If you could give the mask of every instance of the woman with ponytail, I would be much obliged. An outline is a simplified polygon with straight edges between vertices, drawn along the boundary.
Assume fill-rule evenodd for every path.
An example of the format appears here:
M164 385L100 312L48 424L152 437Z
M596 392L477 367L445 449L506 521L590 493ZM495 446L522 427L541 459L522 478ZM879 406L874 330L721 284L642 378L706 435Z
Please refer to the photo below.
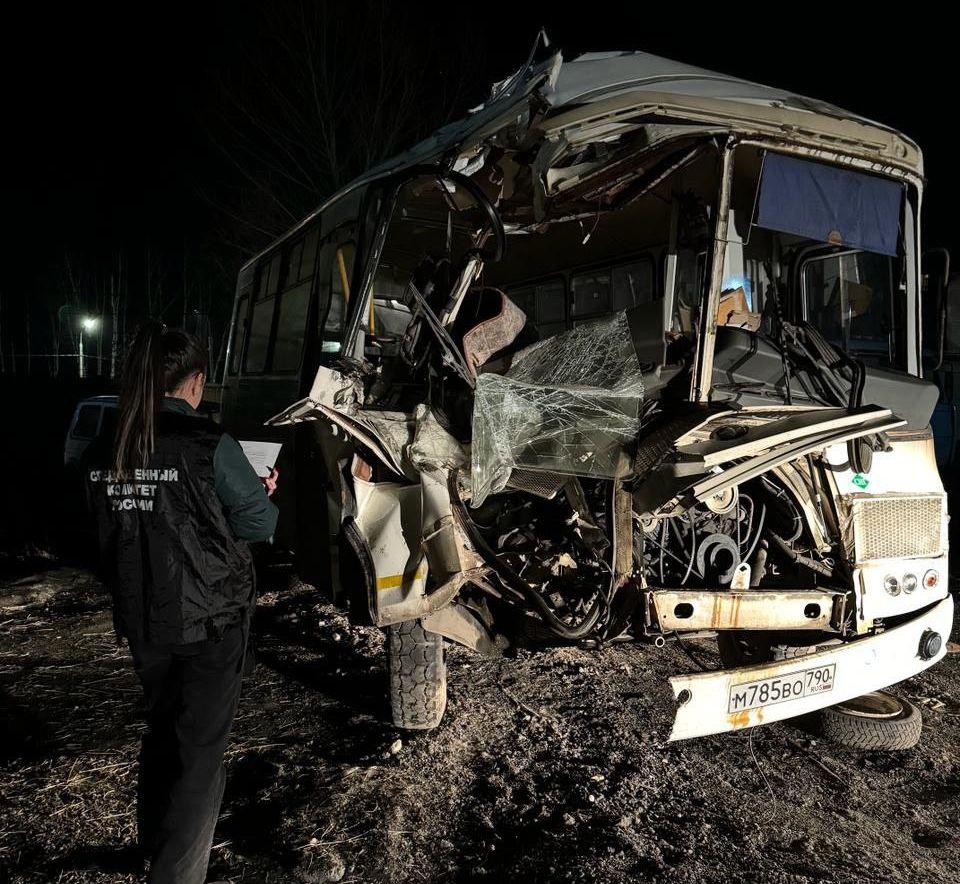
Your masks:
M115 439L100 439L91 446L86 476L96 522L104 578L112 594L117 637L127 639L144 692L148 727L141 744L138 790L138 841L150 863L149 881L203 884L225 781L222 760L238 702L249 621L255 601L254 572L248 543L272 537L278 512L269 498L276 486L276 471L265 481L258 478L235 440L197 413L208 371L206 351L193 335L150 321L140 328L124 362L119 399L119 419Z

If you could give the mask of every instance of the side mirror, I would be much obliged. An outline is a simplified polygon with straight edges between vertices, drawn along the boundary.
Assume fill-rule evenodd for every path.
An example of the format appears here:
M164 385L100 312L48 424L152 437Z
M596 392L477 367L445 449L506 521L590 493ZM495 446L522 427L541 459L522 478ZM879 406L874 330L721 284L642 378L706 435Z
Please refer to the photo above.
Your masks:
M923 350L922 355L924 366L931 371L937 371L941 366L943 361L945 340L947 326L948 294L950 271L950 256L948 251L942 247L924 252L921 261L921 305Z

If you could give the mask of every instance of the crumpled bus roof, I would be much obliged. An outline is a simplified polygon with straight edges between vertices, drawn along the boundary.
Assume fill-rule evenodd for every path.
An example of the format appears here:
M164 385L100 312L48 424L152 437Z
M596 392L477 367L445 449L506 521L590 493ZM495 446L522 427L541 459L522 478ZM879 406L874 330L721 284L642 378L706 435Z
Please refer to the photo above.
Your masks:
M552 106L547 121L559 119L572 123L579 117L593 116L599 110L622 113L626 108L665 105L694 118L702 112L704 120L725 118L731 132L760 124L779 126L785 135L819 134L842 149L858 146L880 162L886 162L922 176L922 155L914 142L894 129L823 101L642 52L588 53L560 64L555 80L546 97Z
M639 51L587 53L562 63L552 97L553 104L557 107L596 100L625 92L637 93L650 92L723 99L740 102L775 103L788 107L868 122L852 113L820 101L724 74Z
M343 197L373 181L415 165L436 163L445 157L468 154L505 127L532 124L552 136L574 136L578 129L614 126L632 116L659 117L665 122L702 123L705 130L764 135L857 157L881 171L898 171L918 180L923 176L922 154L916 144L901 133L825 102L640 51L586 53L568 61L556 50L541 62L530 61L508 78L494 85L490 98L465 117L444 126L402 154L392 157L345 186L280 239L294 234ZM547 109L542 119L530 122L530 105L534 96Z

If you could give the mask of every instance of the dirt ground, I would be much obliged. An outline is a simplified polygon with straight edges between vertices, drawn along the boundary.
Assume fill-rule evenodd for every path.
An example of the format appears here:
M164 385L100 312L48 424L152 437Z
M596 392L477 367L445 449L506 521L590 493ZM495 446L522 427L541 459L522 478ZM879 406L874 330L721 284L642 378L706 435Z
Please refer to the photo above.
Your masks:
M843 750L787 723L679 744L665 743L672 706L666 676L693 668L680 650L618 645L595 652L572 647L485 661L455 647L449 654L449 708L441 728L431 733L401 736L387 722L382 638L378 631L353 628L313 589L302 587L264 595L258 611L258 668L246 683L228 761L228 787L213 853L211 878L251 882L675 881L680 882L943 882L960 878L960 655L896 689L922 706L925 734L917 750L894 755ZM135 765L140 729L139 690L125 649L116 647L103 590L83 571L32 561L0 584L0 882L133 882L124 847L133 840ZM716 662L710 642L701 642L701 656Z

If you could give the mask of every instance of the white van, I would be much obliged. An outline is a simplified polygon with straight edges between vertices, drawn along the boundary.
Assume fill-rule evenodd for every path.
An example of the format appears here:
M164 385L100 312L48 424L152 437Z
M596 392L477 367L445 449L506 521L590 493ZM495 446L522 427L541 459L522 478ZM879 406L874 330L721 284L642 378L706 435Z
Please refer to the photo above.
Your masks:
M113 432L116 426L118 404L117 395L105 395L92 397L82 400L76 407L67 431L64 448L64 464L67 468L78 466L83 455L90 443L102 432Z

